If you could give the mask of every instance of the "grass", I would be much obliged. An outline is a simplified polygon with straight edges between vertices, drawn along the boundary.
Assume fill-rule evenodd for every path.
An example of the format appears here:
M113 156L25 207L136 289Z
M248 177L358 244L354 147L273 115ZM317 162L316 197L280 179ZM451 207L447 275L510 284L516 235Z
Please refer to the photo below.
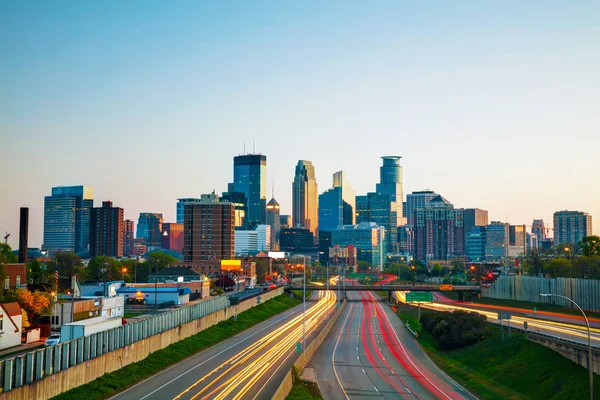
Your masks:
M319 389L317 384L312 382L305 381L300 379L297 379L294 384L291 391L286 398L286 400L323 400Z
M418 340L422 347L441 368L458 382L482 399L498 400L503 399L582 399L589 398L589 381L587 370L548 348L526 340L525 336L519 332L513 331L511 338L506 336L502 343L500 327L490 324L488 338L476 344L462 349L445 352L439 350L433 337L426 331L421 331ZM417 310L413 307L398 305L398 315L402 318L414 318ZM600 379L595 379L595 394L600 397Z
M61 400L82 399L91 400L108 398L155 374L160 371L249 328L299 304L299 300L285 295L281 295L239 314L236 323L232 318L221 322L195 335L180 341L153 353L140 362L128 365L117 371L102 376L94 381L53 397Z
M532 311L535 306L537 311L545 311L571 315L582 316L581 312L577 309L542 303L537 303L513 300L495 299L483 297L479 299L475 298L471 301L477 304L484 305L488 304L493 305L510 307L527 309ZM596 312L586 311L586 315L589 317L600 318L600 313Z

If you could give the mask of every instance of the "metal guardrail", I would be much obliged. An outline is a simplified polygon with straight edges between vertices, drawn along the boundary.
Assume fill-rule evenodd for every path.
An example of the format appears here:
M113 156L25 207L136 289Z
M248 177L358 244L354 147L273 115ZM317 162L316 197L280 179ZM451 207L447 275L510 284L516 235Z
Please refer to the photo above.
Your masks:
M226 295L221 297L161 313L143 320L131 323L70 341L23 354L0 361L0 385L5 392L42 379L48 376L108 353L169 330L186 323L203 317L230 306L230 300Z

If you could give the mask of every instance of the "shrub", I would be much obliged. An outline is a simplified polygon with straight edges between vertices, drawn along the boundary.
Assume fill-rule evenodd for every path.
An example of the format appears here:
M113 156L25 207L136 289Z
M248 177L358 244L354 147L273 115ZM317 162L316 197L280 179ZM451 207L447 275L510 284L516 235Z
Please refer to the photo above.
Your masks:
M441 350L450 350L464 347L475 343L482 340L486 337L486 317L476 313L461 311L443 312L423 313L421 320L424 329L433 336Z

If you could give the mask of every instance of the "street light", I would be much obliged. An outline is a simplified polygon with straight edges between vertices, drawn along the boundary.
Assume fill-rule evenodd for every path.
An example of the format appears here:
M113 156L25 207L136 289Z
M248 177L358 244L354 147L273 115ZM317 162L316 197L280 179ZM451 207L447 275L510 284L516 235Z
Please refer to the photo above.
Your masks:
M565 247L564 249L565 253L568 253L568 257L570 265L570 272L569 277L572 278L572 263L571 252L569 247Z
M306 282L306 257L307 256L303 255L303 353L305 352L306 346L305 342L306 336Z
M590 387L590 400L593 400L594 395L593 374L593 358L591 340L591 333L589 321L585 313L581 307L574 301L568 297L560 295L552 294L539 294L540 297L550 297L552 296L562 298L570 302L577 307L584 317L587 326L588 338L588 364Z

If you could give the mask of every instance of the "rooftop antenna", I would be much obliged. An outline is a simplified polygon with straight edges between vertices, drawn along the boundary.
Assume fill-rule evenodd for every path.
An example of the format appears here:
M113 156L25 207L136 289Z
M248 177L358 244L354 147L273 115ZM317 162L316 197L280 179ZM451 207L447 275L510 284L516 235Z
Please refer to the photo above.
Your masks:
M253 139L253 154L256 154L255 147L255 142Z
M246 153L245 145L245 141L244 140L243 151L244 156Z
M272 198L274 198L274 181L273 179L272 190Z

